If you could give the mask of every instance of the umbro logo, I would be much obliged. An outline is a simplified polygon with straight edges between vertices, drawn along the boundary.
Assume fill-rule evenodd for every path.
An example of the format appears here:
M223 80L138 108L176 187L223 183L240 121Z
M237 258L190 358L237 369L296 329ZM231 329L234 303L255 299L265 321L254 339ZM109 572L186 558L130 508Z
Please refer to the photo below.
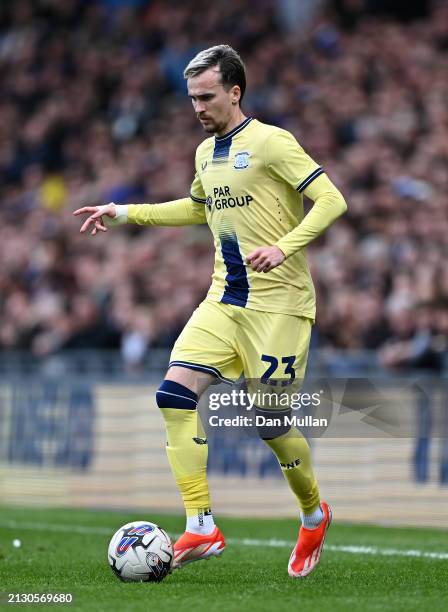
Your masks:
M205 438L194 437L193 440L196 444L201 445L207 444L207 439Z

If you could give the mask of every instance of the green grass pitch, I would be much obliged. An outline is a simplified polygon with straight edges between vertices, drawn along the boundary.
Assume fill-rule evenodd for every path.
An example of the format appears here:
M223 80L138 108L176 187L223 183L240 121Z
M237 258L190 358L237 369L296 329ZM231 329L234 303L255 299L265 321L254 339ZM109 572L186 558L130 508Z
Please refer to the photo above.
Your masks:
M361 525L333 524L327 536L328 547L314 573L305 579L295 580L288 577L287 569L290 547L279 542L274 546L260 546L260 540L295 540L298 523L289 519L256 520L221 518L219 524L230 543L221 558L191 564L169 576L161 584L125 584L118 581L107 565L107 546L112 533L123 524L136 519L145 519L158 523L171 534L180 533L185 525L182 517L139 512L126 513L78 510L49 510L6 508L0 506L0 591L20 593L71 592L74 596L74 604L26 606L41 609L65 609L118 611L173 610L177 612L228 611L284 611L361 612L386 610L430 612L448 610L448 531L424 529L387 528ZM438 556L404 556L398 553L409 550L444 554ZM374 553L342 551L342 547L375 547ZM11 543L16 537L22 541L21 548L14 548ZM394 554L380 554L385 549ZM253 542L241 543L245 537ZM13 605L1 605L5 610Z

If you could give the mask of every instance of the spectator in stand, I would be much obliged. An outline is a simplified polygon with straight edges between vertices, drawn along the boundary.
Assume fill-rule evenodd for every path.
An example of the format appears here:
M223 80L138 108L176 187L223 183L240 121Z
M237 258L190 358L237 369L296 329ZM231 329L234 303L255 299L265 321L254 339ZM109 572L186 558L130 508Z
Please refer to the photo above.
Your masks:
M134 228L87 244L74 235L71 211L84 204L165 201L186 195L192 178L194 148L204 136L184 100L180 70L197 49L227 41L246 57L250 90L244 112L292 131L323 164L349 201L348 215L308 251L317 289L321 296L317 322L320 346L338 349L378 349L397 332L391 313L414 312L415 304L426 303L425 317L437 328L430 338L446 351L448 290L446 262L448 251L448 83L446 77L448 45L448 4L427 1L403 23L372 2L334 2L334 10L320 11L312 26L284 29L285 5L277 15L279 3L263 0L253 13L247 0L185 3L157 0L100 0L96 1L18 0L0 7L0 203L3 221L0 230L0 348L25 349L41 356L73 346L120 347L132 364L152 346L169 346L207 290L207 272L212 270L211 239L205 228L168 228L149 234ZM185 275L184 261L194 262L198 273ZM127 325L131 314L141 322L135 331ZM98 332L97 321L105 322Z

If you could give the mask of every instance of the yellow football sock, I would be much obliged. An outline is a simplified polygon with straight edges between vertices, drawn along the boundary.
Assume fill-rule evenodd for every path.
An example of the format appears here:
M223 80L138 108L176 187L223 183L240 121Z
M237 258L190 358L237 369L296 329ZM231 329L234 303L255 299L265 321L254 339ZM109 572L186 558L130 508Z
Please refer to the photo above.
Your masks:
M284 475L297 499L304 514L310 514L316 510L319 506L320 500L318 486L312 468L310 448L306 440L300 432L296 428L291 428L287 433L272 439L265 439L264 442L270 447L277 457Z
M206 473L208 453L208 445L197 410L192 410L164 407L161 411L165 422L167 437L167 445L166 449L169 462L178 487L182 496L187 516L191 516L203 512L207 512L210 508L210 498Z

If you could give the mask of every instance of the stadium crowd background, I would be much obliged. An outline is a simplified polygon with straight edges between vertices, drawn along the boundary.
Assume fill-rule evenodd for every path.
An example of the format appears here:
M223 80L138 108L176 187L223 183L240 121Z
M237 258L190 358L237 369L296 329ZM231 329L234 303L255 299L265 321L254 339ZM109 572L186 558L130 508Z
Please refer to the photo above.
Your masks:
M376 3L352 0L330 3L313 16L310 6L297 25L286 18L289 3L260 0L255 6L248 0L205 2L136 1L16 0L0 7L0 276L1 350L25 350L40 358L65 349L120 348L128 363L137 362L150 347L170 347L195 306L207 294L213 262L212 240L207 228L122 228L94 238L79 235L79 220L70 213L81 205L102 203L159 202L187 196L192 177L195 146L205 137L186 97L182 69L199 49L225 41L239 50L248 68L248 88L243 107L245 113L290 130L327 171L348 202L349 212L308 251L318 296L317 345L331 349L377 349L383 365L413 364L439 368L448 341L448 82L448 2L422 2L416 14L389 15L375 9Z

